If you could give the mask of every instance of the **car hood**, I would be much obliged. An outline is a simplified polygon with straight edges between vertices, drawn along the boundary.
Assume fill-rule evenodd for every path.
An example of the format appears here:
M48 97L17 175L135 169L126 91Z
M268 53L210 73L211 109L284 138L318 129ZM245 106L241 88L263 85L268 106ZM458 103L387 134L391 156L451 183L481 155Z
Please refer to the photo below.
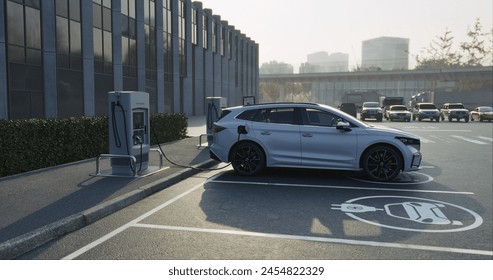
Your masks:
M403 113L410 114L410 112L408 111L390 111L390 110L387 112L392 113Z
M468 110L466 109L449 109L449 111L456 112L468 112Z
M439 110L437 109L419 109L419 112L439 112Z
M420 139L420 137L414 134L400 129L392 128L385 126L378 125L380 126L374 125L376 126L371 126L367 128L367 131L372 134L390 136L399 136Z

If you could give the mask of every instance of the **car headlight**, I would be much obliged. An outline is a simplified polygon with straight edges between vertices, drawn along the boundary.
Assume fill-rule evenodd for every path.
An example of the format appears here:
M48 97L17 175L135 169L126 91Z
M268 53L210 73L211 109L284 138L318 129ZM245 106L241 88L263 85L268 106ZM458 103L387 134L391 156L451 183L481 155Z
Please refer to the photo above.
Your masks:
M405 137L396 137L396 139L400 140L402 143L408 146L414 147L415 149L419 151L420 149L420 139L411 138Z

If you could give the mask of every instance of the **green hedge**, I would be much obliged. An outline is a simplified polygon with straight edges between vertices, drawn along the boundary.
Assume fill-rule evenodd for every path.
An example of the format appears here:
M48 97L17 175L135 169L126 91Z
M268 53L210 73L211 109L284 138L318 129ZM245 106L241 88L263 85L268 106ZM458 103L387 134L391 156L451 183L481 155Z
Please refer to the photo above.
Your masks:
M108 152L108 118L103 116L63 119L40 119L18 120L0 120L0 177L76 161L90 158ZM151 116L151 126L153 133L151 137L151 145L155 145L155 134L161 143L175 141L185 138L187 133L187 117L183 114L157 114Z

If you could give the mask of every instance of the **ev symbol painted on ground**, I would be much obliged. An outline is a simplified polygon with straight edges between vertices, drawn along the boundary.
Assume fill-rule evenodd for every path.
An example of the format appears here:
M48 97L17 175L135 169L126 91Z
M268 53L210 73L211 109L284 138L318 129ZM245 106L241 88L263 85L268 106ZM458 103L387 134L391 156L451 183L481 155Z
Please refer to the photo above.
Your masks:
M470 230L480 226L483 222L483 218L476 213L466 208L453 204L440 201L415 197L395 196L370 196L366 197L361 197L349 200L341 204L332 204L332 210L340 210L348 216L365 223L398 230L426 232L456 232Z

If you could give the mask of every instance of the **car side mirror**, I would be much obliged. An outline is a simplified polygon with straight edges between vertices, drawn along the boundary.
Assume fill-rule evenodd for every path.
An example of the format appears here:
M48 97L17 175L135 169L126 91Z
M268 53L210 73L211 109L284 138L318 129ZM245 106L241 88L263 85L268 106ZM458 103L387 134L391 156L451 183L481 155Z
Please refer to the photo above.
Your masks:
M336 127L336 129L346 131L351 131L350 124L348 122L342 121L338 121Z

